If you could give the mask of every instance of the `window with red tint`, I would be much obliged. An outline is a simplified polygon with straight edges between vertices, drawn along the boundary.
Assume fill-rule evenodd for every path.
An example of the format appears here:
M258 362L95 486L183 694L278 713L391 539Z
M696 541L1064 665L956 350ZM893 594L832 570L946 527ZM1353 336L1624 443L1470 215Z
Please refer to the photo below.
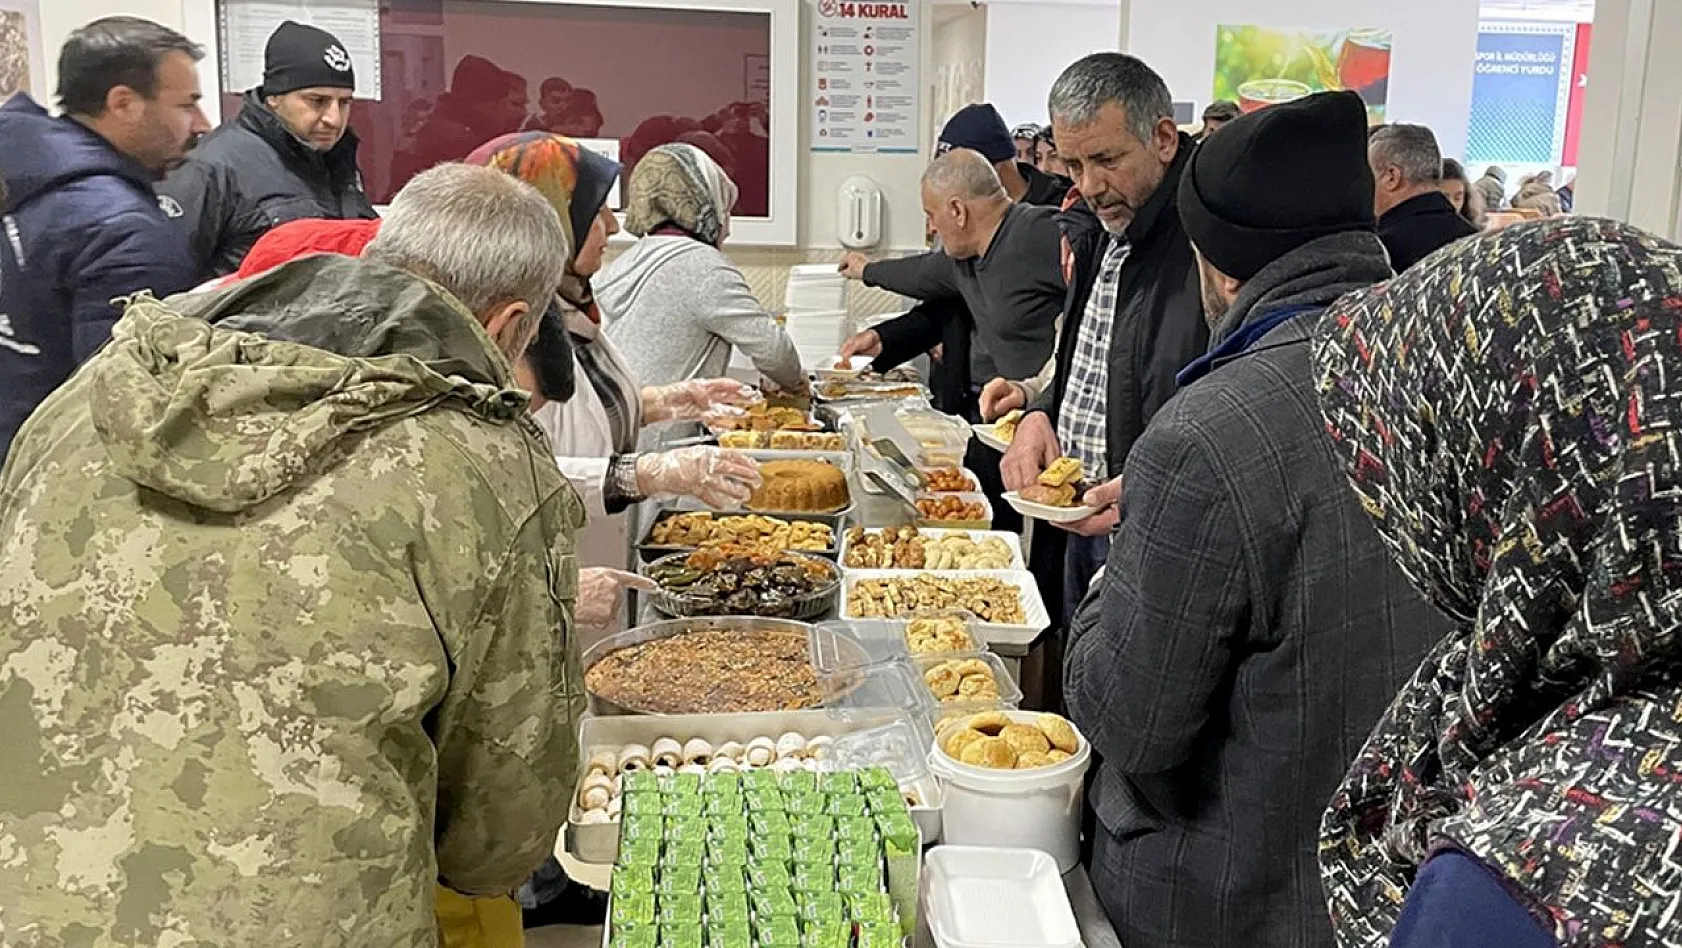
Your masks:
M366 191L382 205L415 174L441 162L458 160L496 136L523 129L543 129L565 134L617 155L628 173L647 150L676 140L695 144L716 159L739 187L738 217L769 216L770 153L767 79L771 22L768 14L575 4L460 0L382 0L380 7L382 99L356 101L351 122L362 142L360 160ZM241 105L239 94L223 98L223 117L230 119Z

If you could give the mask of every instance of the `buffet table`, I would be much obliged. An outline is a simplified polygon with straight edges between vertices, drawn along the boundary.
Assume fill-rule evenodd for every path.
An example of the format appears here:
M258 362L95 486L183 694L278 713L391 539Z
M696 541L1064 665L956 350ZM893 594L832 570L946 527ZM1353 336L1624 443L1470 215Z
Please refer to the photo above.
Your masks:
M1034 876L1039 885L1028 885L1026 882L1012 888L1011 892L1037 893L1032 895L1032 905L1039 906L1062 902L1056 893L1058 891L1058 866L1073 866L1060 875L1062 893L1067 896L1069 910L1074 915L1070 920L1066 911L1062 927L1062 939L1029 939L1026 943L1060 943L1071 944L1077 932L1080 943L1088 948L1119 948L1119 939L1104 913L1084 867L1080 866L1075 859L1078 836L1065 814L1071 814L1074 800L1079 798L1080 776L1085 771L1088 748L1079 746L1078 756L1071 759L1071 755L1083 741L1068 722L1054 715L1038 715L1039 729L1047 726L1043 722L1046 717L1053 718L1053 723L1061 722L1062 729L1067 735L1066 738L1056 737L1056 729L1044 731L1044 734L1052 736L1052 743L1058 745L1049 751L1054 754L1061 753L1061 759L1069 762L1064 768L1063 790L1053 794L1049 819L1045 818L1045 806L1038 815L1020 823L1010 823L1017 828L1014 839L988 831L980 834L974 832L976 826L996 827L993 811L995 801L970 795L967 814L959 814L950 809L943 813L938 797L943 796L951 807L953 796L963 785L963 777L947 770L936 770L934 756L942 756L948 761L955 761L959 751L952 749L957 746L956 742L949 746L939 743L929 757L929 769L919 771L920 775L914 778L900 774L897 792L894 786L894 777L886 775L884 759L866 754L862 760L858 757L858 748L866 748L880 752L883 748L903 748L909 743L915 746L914 730L907 726L907 720L898 711L904 705L891 701L881 701L881 695L872 694L869 701L850 700L847 715L841 717L834 712L841 705L831 705L830 717L819 716L819 711L794 712L815 716L798 723L792 718L778 719L780 725L769 732L774 735L778 730L790 730L778 739L778 759L768 756L754 761L751 757L743 758L762 768L774 758L779 772L785 763L796 763L793 759L781 759L781 745L784 740L795 739L794 757L805 757L804 749L809 736L813 754L804 762L807 769L817 770L817 748L819 741L832 741L827 735L833 730L836 753L852 754L840 758L844 762L840 770L854 771L855 767L859 776L860 788L867 785L864 779L870 772L881 776L887 781L885 788L882 784L875 784L878 789L886 789L889 809L897 808L903 814L908 801L911 815L916 820L918 832L911 832L911 824L905 823L905 831L903 833L890 823L883 823L882 810L878 810L879 798L873 797L866 815L866 832L864 838L870 838L868 814L875 813L880 828L880 842L888 846L886 862L888 872L887 895L895 895L900 923L904 926L891 943L897 947L910 935L909 943L914 948L932 948L936 944L931 932L931 905L937 906L934 911L936 928L948 932L942 925L950 926L953 917L980 918L980 916L953 916L949 902L942 902L939 897L947 893L956 893L964 889L962 874L941 874L941 869L951 861L947 857L958 857L962 854L969 859L998 859L1009 851L1019 857L1031 857L1040 861L1045 871ZM639 802L629 798L632 777L648 776L631 773L623 761L633 748L646 755L646 749L638 742L646 742L653 745L654 754L651 759L660 760L660 745L662 742L673 748L688 735L693 735L691 743L705 741L704 752L711 756L717 750L717 757L723 758L727 753L725 744L736 745L736 750L741 751L737 742L748 742L750 739L747 732L734 733L735 730L743 730L750 725L739 722L732 724L732 716L710 713L703 716L705 723L691 712L687 725L665 725L674 729L686 729L686 734L665 734L661 741L652 740L656 735L652 731L644 735L638 728L646 729L646 725L616 725L603 727L611 722L633 720L629 718L600 718L586 723L582 738L596 738L589 743L605 745L608 763L603 773L610 777L614 773L612 748L619 748L620 767L624 770L619 778L625 781L625 814L648 812L646 809L634 811L629 804ZM619 857L621 871L633 871L625 868L651 864L647 862L631 862L640 849L632 848L631 856L624 856L622 847L648 841L645 836L635 835L636 830L627 822L623 841L615 844L619 840L617 822L619 818L613 809L614 828L609 830L608 825L582 825L575 819L557 842L555 853L569 877L600 891L613 891L616 906L620 905L621 895L630 891L630 897L624 900L624 905L633 906L646 888L625 888L621 884L626 881L615 876L615 866L610 864L614 857L611 849L602 850L605 841L607 847L619 846L622 855ZM985 654L976 655L973 651L967 663L978 664L976 659L985 659L1001 671L987 673L988 678L996 679L1000 685L1009 677L1013 686L1020 683L1020 661L1029 651L1026 643L1016 640L1027 636L1034 627L1034 612L1037 610L1025 606L1024 611L1029 614L1025 624L1020 614L1005 618L993 617L1002 623L1023 623L988 626L985 634L979 625L968 629L973 634L973 641L985 646ZM908 508L908 501L896 499L893 495L866 491L862 482L860 468L863 466L856 457L851 459L848 487L852 502L847 522L836 530L836 542L849 524L862 527L868 530L900 526L914 519L913 511ZM1013 716L1009 720L1000 720L987 734L998 735L1000 725L1009 725L1005 730L1030 730L1030 737L1039 732L1032 731L1037 717L1032 713L1017 710L1022 696L1018 688L1011 694L1011 689L1005 689L1005 694L1000 695L1000 689L994 688L991 698L1001 700L1003 713ZM960 847L937 851L932 857L927 844L945 817L946 831L964 839L963 827L970 827L967 838L996 840L988 845L1019 847L1016 850L962 849ZM805 843L816 843L822 849L832 845L831 840L845 840L847 837L846 827L831 837L837 824L844 824L854 817L840 818L839 813L850 812L856 815L858 812L837 809L797 809L794 803L800 792L788 790L790 777L773 778L782 780L784 790L789 793L789 813L834 813L838 818L832 822L828 830L819 830L817 834L804 840ZM695 828L684 821L702 818L698 816L699 810L669 809L658 811L666 813L663 860L672 857L672 847L685 845L685 840L693 841L693 833L673 834L673 821L677 820L679 830ZM714 564L686 564L677 559L677 567L691 570L689 577L663 578L661 582L675 585L677 588L688 589L691 582L698 584L709 581L706 578L714 567ZM683 779L683 773L678 773L676 777L660 777L660 794L665 796L649 798L647 795L641 801L664 800L665 806L670 807L686 800L670 785L672 781ZM887 661L884 667L890 672L909 666L914 688L923 688L922 676L916 669L916 648L914 647L910 663L903 656L896 661ZM652 505L635 513L637 536L644 535L644 530L661 515ZM722 801L709 801L706 820L712 819L712 802L722 802L728 805L726 815L720 818L725 821L737 820L743 815L732 797L721 793ZM798 617L810 623L842 617L838 613L843 609L854 611L845 598L822 616L814 616L809 612ZM848 801L836 799L833 795L839 792L842 796L853 792L846 790L821 790L815 798L809 786L813 778L808 777L805 795L800 799L809 805L815 799L818 804L826 799L821 795L829 792L833 796L829 797L830 804ZM635 625L640 626L666 617L653 611L649 603L642 603L642 608L634 610L636 617ZM716 890L709 880L706 888L708 901L716 896L728 908L730 898L722 876ZM866 634L862 629L868 623L860 623L849 628L843 639L852 643L858 649ZM674 883L671 898L678 899L679 908L686 906L683 893L689 890L682 887L692 884L694 877L679 877L687 881ZM909 873L918 873L918 868L926 865L927 869L919 874L906 876L909 881L905 886L896 886L894 876L896 864L901 870L910 865ZM755 837L752 844L756 849L763 844L772 852L771 861L786 864L787 856L777 856L773 847L768 846L777 840ZM961 710L962 699L956 713L977 720L990 715L995 718L1001 713L997 704L985 714ZM998 550L997 556L1002 557L1010 544L1009 536L987 540ZM892 616L896 613L872 613L869 609L874 608L864 594L854 602L863 604L864 610L855 613L864 615L878 614ZM821 669L824 667L817 658L821 650L817 643L831 640L813 637L813 663ZM985 767L1003 767L1009 771L1017 757L1015 753L1005 755L1008 759L1002 764L988 762ZM1026 761L1030 753L1040 753L1040 757L1045 758L1046 741L1040 739L1039 752L1031 748L1022 751L1022 761ZM867 947L865 922L860 920L856 938L858 945ZM859 740L853 741L851 749L841 751L849 739L842 735L845 731L859 731ZM707 847L717 845L722 849L728 850L728 840L721 841L713 838L709 829ZM1027 767L1045 767L1052 779L1057 779L1052 763L1024 764ZM852 691L845 694L844 699L856 699L864 691L864 686L852 686ZM989 906L997 906L997 889L986 890L990 894L983 897ZM683 761L705 762L698 749L694 758L689 757L689 749L685 745ZM806 877L813 884L804 892L823 890L825 882ZM885 713L898 722L883 727L876 719ZM782 911L773 910L769 916L775 933L775 924L782 920ZM651 861L660 851L648 847L640 858ZM986 877L995 887L1000 879L1015 879L1019 876L998 875ZM602 806L602 800L609 799L607 789L600 789L601 799L584 805ZM1041 832L1040 827L1047 824L1061 824L1062 828L1053 832ZM866 581L864 577L870 574L870 570L858 570L856 577L861 587ZM753 743L749 743L748 750L753 750L754 743L766 741L765 747L770 748L768 737L753 737ZM581 785L582 791L590 788L589 779L602 780L605 786L605 777L589 776ZM620 792L615 781L611 801L617 808ZM653 575L660 576L667 560L657 561ZM631 712L633 715L648 713L649 707L639 705L624 705L629 708L643 707L643 710ZM925 848L920 853L913 842L901 840L925 840ZM661 872L682 872L682 865L662 868ZM647 919L627 917L627 925L639 924ZM930 565L929 570L952 570L955 567ZM1017 637L1012 642L997 641L993 636ZM855 673L867 666L862 665L845 665L843 669L854 669ZM881 940L868 941L868 948L889 943ZM661 912L665 911L667 895L660 895ZM916 920L914 927L907 913L914 907ZM621 924L618 909L615 909L612 924ZM1038 627L1043 629L1046 618L1042 608ZM845 458L836 457L826 459L839 466ZM820 859L812 860L821 867L829 864L819 854ZM782 802L771 804L767 809L782 810ZM675 767L679 761L674 749L670 762ZM728 920L738 917L722 911L720 917ZM770 889L777 889L786 883L769 882ZM832 558L841 559L842 550L829 554ZM979 729L987 726L977 723L958 727L973 727ZM592 752L591 766L602 751ZM755 654L766 654L765 650L755 645ZM759 917L756 926L765 924L767 917ZM707 917L714 918L710 900ZM735 586L726 587L733 595L739 589ZM827 924L823 916L814 917L817 922ZM615 739L606 739L605 732L613 732ZM599 693L592 691L593 708ZM662 634L640 630L633 634ZM768 831L781 839L782 831ZM973 763L967 753L962 763ZM662 601L662 608L673 608L668 602ZM1004 743L1002 738L992 737L994 743ZM935 778L950 777L952 784ZM820 926L820 934L833 934ZM936 691L937 696L957 693ZM855 591L850 586L843 590L844 594ZM1021 561L1018 559L1014 569L1021 570ZM895 742L903 733L908 740ZM651 557L660 555L646 547ZM816 820L828 819L819 815L808 819ZM943 913L938 910L938 906L945 905L947 910ZM664 689L670 685L662 679L661 688ZM756 775L744 774L743 786L749 782L744 778ZM646 886L649 877L644 875L642 885ZM622 933L615 931L615 944ZM659 816L652 825L658 830ZM903 651L905 642L895 643ZM586 653L586 665L590 665L590 655ZM1035 606L1038 606L1038 594L1034 593ZM677 721L680 717L665 718L667 721ZM874 895L867 898L885 898L885 895ZM927 659L939 663L942 657ZM940 701L954 700L948 697L939 697ZM999 566L987 567L996 571L1003 568ZM979 741L982 737L980 733L972 735ZM751 810L755 806L750 800L747 807ZM714 620L728 623L736 619ZM750 786L746 794L751 795L754 791ZM892 565L892 559L880 561ZM666 937L662 921L662 939ZM726 869L730 874L741 870ZM698 667L694 662L684 667ZM642 721L656 720L642 716ZM626 816L627 820L644 818ZM740 715L741 718L751 718L753 715ZM738 863L726 862L727 866L738 865ZM756 833L765 833L766 830L756 829ZM1021 544L1022 538L1016 537L1017 544ZM873 672L878 666L868 665ZM962 694L978 694L965 690ZM842 867L842 875L846 875L846 867ZM921 568L921 559L914 561ZM833 631L821 634L834 636ZM864 661L875 661L875 658L866 658ZM885 711L891 705L896 710ZM848 889L844 881L840 888ZM762 721L750 722L751 724L762 724ZM973 672L963 672L965 675L974 675ZM1048 758L1049 761L1056 761L1057 757ZM892 610L892 599L887 600ZM800 885L795 885L796 890L802 890ZM933 793L935 802L929 802ZM645 787L647 794L654 792ZM664 879L662 874L653 878ZM747 630L759 634L760 630ZM976 621L974 616L969 617L970 621ZM669 775L673 772L666 769L665 773ZM803 930L806 921L800 922ZM715 761L719 763L729 763L723 760ZM688 793L694 793L693 785ZM875 928L870 931L879 935ZM954 734L954 737L962 737L964 735ZM900 799L901 794L905 795L905 800ZM875 560L864 560L867 564ZM1058 797L1065 792L1068 796ZM583 823L590 823L590 820L583 820ZM640 872L647 872L647 869L640 869ZM918 751L918 755L923 755L923 751ZM714 772L709 768L707 774ZM974 526L981 526L979 521ZM953 665L956 661L948 660Z

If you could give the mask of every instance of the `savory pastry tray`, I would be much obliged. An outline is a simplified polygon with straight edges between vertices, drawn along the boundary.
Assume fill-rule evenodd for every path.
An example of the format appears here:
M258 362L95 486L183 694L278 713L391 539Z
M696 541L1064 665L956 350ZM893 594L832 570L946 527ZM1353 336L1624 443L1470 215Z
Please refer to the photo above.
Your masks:
M1004 531L961 529L918 526L917 530L920 536L936 541L949 536L966 536L978 543L985 539L996 538L1003 540L1012 552L1012 561L1006 568L1012 570L1022 570L1026 569L1021 547L1020 534ZM846 555L849 547L848 530L844 527L838 535L840 548L836 556L845 573L851 573L865 567L846 567ZM881 534L883 527L866 528L866 534ZM903 570L912 573L926 571L927 567Z
M995 578L1019 590L1025 622L1021 624L1006 624L978 621L974 629L987 645L1031 645L1050 624L1050 617L1033 575L1025 570L968 570L928 573L943 578ZM847 570L843 577L839 613L841 620L851 621L858 618L848 614L854 587L861 581L869 579L909 578L928 571L918 570ZM910 622L909 618L893 618L870 617L885 622L904 624Z
M611 864L618 858L619 822L581 823L583 812L578 803L591 753L605 748L617 751L629 745L651 746L664 737L684 744L697 737L717 747L731 741L747 745L756 738L796 733L809 739L821 736L836 738L890 724L903 718L896 708L850 710L844 713L822 710L736 714L697 715L584 717L580 730L580 767L573 789L566 840L567 851L584 863ZM902 789L916 794L922 805L910 809L926 843L938 840L944 799L939 782L926 773Z

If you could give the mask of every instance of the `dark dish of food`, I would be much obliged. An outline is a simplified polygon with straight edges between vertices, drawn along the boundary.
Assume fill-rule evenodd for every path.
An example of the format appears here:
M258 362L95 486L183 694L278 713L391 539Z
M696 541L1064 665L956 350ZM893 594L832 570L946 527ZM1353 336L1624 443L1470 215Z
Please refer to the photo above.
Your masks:
M839 577L833 564L807 556L738 545L727 545L663 558L648 566L647 574L668 593L682 615L748 615L770 617L791 617L797 615L816 595L836 589Z
M808 638L781 630L707 629L647 641L611 652L588 668L584 679L590 693L628 710L659 714L736 713L804 709L818 705L823 697L810 659Z

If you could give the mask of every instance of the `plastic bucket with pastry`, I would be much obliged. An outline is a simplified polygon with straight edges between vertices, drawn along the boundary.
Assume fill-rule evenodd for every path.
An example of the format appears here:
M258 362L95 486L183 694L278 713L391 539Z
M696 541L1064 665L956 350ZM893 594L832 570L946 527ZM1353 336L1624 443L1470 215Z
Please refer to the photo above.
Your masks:
M959 761L949 754L939 739L930 751L930 770L943 781L945 792L943 839L947 844L1036 849L1052 855L1061 873L1074 868L1079 860L1079 836L1084 796L1084 778L1092 755L1087 740L1075 730L1078 747L1068 758L1052 764L1019 770L992 769ZM1032 725L1041 717L1038 713L1003 709L998 712L1015 724Z

